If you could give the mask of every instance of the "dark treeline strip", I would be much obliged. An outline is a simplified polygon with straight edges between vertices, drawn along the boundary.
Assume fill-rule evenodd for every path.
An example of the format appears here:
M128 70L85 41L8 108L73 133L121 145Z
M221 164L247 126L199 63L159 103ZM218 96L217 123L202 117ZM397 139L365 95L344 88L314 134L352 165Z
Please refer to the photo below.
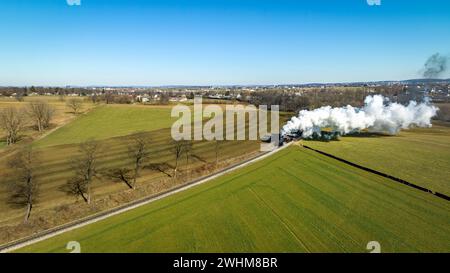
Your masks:
M346 89L333 87L317 88L313 88L301 90L290 91L277 89L260 91L249 94L246 100L250 103L258 106L261 105L279 105L281 111L296 111L304 109L312 109L324 106L340 107L346 105L350 105L358 107L362 106L364 104L364 100L368 95L379 94L389 98L393 101L397 101L401 98L407 102L409 98L402 98L407 94L405 88L400 85L395 85L393 86L363 87L347 88Z

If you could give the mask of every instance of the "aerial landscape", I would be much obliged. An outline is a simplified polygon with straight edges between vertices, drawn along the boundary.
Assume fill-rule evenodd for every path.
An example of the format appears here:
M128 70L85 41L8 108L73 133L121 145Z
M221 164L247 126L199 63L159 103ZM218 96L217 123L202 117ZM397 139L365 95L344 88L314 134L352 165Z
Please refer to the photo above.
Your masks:
M408 5L392 1L353 0L343 3L330 3L326 1L185 1L22 0L0 2L0 31L6 39L0 46L0 56L4 65L0 68L0 253L165 253L171 262L162 268L168 271L177 268L205 271L220 265L207 264L204 254L349 253L450 253L450 36L442 35L450 26L450 4L444 1L409 1ZM257 256L244 256L242 263L224 265L229 269L238 267L279 269L283 262L267 254L260 265ZM178 260L176 253L198 254L190 261ZM11 15L19 12L24 20Z

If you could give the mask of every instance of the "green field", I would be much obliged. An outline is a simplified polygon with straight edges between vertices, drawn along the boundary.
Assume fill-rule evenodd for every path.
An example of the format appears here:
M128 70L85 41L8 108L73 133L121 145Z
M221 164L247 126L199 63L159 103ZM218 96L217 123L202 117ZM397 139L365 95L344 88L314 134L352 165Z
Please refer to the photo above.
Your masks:
M69 161L78 156L78 145L73 144L45 147L39 151L40 166L36 172L40 191L38 203L35 207L35 212L61 205L74 203L78 199L73 196L69 196L62 188L73 175L72 166ZM129 136L101 140L100 152L98 162L99 175L93 184L94 199L103 198L110 194L121 192L128 189L123 183L115 183L105 174L109 170L132 165L128 156L127 146L130 142ZM175 157L173 153L169 129L154 130L148 133L148 138L151 139L150 156L148 164L168 164L167 172L172 173L172 169L175 164ZM7 166L7 161L0 161L0 174L3 178L0 182L0 223L22 217L23 209L12 208L7 201L10 195L7 178L11 176L11 171ZM187 167L185 156L179 161L181 170L200 168L206 164L215 162L215 147L214 143L203 141L194 143L191 158ZM251 154L259 151L259 143L255 141L228 141L222 143L218 161L223 162L245 154ZM154 184L163 179L169 178L167 174L148 168L144 168L138 181L138 186L142 187Z
M435 191L450 195L450 124L439 123L430 128L413 129L402 131L398 136L382 136L378 135L362 136L358 137L354 136L349 136L341 137L339 141L324 142L316 141L307 141L305 144L312 147L356 163L400 178Z
M119 105L107 105L96 108L87 115L80 117L76 120L52 133L43 139L37 142L37 145L41 147L72 143L77 143L92 139L100 140L118 136L122 136L142 131L151 131L164 128L169 128L176 119L170 117L171 111L171 107L154 107Z
M143 193L148 187L153 187L156 192L171 186L160 182L169 178L175 164L175 157L172 150L172 141L170 127L173 121L170 116L171 107L163 106L112 105L105 105L97 108L84 115L79 116L75 120L53 132L37 142L40 165L36 172L40 192L38 202L33 210L34 214L30 221L40 221L37 225L41 226L43 221L51 221L46 226L53 226L53 219L48 217L49 210L72 204L77 201L76 197L68 195L62 188L73 175L73 170L70 161L79 155L77 143L91 138L99 139L101 147L98 162L98 169L100 173L93 183L93 198L97 200L109 197L112 194L118 194L127 190L127 186L123 183L115 183L106 174L109 170L131 166L127 148L130 142L130 134L146 129L150 142L150 159L137 182ZM23 215L23 209L11 206L8 202L11 194L9 188L9 178L13 177L8 164L8 157L0 158L0 229L6 225L20 221ZM180 162L181 172L191 172L211 171L211 164L215 164L215 144L207 141L195 141L188 165L184 155ZM231 164L238 160L242 160L244 156L252 156L259 152L259 141L224 141L220 146L218 157L219 164ZM166 164L167 168L166 173L148 167L152 164ZM180 181L172 183L181 183L188 178L183 175ZM0 231L0 243L5 240ZM46 213L43 217L40 213Z
M450 202L349 166L300 147L293 146L257 163L207 183L133 210L24 248L20 252L69 252L65 248L68 241L79 241L82 252L367 252L366 246L369 241L379 241L382 252L450 252Z
M142 131L152 131L165 128L170 128L178 118L172 118L171 115L172 106L151 106L129 105L103 105L93 110L86 115L82 116L65 126L53 132L49 135L41 140L37 141L36 145L40 147L74 143L79 143L90 139L101 140L120 136L124 136ZM291 113L280 112L280 124L283 124L290 117Z

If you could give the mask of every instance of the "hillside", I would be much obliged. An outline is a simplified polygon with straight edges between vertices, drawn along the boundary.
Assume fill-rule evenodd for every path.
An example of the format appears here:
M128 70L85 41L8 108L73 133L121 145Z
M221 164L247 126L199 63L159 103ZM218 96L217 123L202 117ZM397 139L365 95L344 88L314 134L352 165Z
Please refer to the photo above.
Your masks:
M141 131L151 131L170 127L175 120L170 118L171 107L161 106L156 106L148 107L144 106L114 105L105 105L96 108L87 115L82 116L69 124L55 131L45 138L37 142L37 146L42 147L64 144L84 142L89 139L101 140L119 136L123 136Z

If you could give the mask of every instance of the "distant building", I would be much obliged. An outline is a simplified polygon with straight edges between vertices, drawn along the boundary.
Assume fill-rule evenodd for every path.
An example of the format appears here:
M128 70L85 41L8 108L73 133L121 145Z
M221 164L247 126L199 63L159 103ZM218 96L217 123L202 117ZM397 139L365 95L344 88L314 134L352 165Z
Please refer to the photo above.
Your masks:
M150 101L150 97L147 95L140 95L136 96L136 101L143 103L146 103Z

